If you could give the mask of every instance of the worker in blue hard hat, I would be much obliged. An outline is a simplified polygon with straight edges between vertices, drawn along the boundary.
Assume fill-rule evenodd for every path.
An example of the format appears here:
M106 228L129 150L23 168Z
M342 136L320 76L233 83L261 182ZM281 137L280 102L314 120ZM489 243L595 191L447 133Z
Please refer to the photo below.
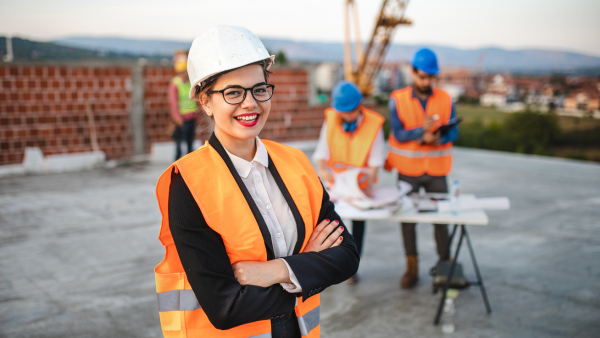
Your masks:
M371 196L371 189L377 178L378 169L383 166L385 160L384 139L382 128L385 119L378 113L366 108L362 105L363 95L359 88L353 83L346 81L340 81L332 90L332 107L325 110L325 118L313 159L317 164L317 171L321 178L331 186L334 180L334 173L340 173L350 168L362 168L361 172L358 178L360 187L366 195ZM365 223L364 221L353 221L353 235L356 241L357 250L361 255ZM359 282L358 276L354 275L347 281L352 284Z
M389 143L390 148L385 167L389 170L395 168L398 172L398 179L412 184L412 192L418 192L422 186L426 192L437 193L448 193L446 177L450 172L452 164L452 143L458 136L458 125L453 123L456 119L455 105L448 93L432 86L439 69L435 53L429 49L424 48L416 52L412 64L412 73L413 85L391 93L389 105L391 128ZM413 288L419 279L415 223L401 223L402 235L407 258L406 271L400 282L401 288ZM448 231L446 224L435 224L435 237L438 254L442 260L449 260ZM447 124L447 128L439 128Z

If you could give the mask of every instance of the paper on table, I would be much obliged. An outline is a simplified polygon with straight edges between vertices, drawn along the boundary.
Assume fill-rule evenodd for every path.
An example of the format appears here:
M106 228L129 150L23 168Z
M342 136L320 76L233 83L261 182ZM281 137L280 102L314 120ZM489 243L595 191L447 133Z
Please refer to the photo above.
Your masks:
M401 191L391 188L373 188L372 191L373 196L362 199L352 199L348 202L359 209L367 209L380 208L395 202L399 200L402 195Z
M460 211L469 210L506 210L510 209L510 203L508 197L482 198L465 198L459 197ZM438 212L450 212L450 201L446 200L442 200L437 202Z
M361 169L357 168L352 168L340 173L334 175L335 179L334 185L329 193L331 200L345 200L357 209L368 209L381 208L391 203L398 201L403 194L402 192L394 188L372 188L372 197L369 197L364 194L358 185L358 176L361 172Z

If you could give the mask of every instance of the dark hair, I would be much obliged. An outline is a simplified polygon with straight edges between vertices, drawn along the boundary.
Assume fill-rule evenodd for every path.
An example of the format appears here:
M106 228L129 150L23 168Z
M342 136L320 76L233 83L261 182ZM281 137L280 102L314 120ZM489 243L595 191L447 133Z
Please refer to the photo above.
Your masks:
M259 61L253 63L229 70L221 72L212 76L208 78L199 85L196 85L194 98L201 103L201 95L206 94L213 89L214 85L219 78L223 75L240 68L252 65L258 65L262 66L265 79L265 82L268 82L269 74L273 74L268 69L271 64L272 64L271 59L267 59ZM202 131L208 131L210 134L214 128L214 116L208 116L204 111L202 107L200 107L198 112L199 120L199 125Z

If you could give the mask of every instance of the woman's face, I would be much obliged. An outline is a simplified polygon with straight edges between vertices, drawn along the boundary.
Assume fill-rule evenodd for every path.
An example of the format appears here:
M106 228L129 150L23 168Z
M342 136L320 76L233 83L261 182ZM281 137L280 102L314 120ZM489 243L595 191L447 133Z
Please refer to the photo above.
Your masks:
M209 95L208 99L203 106L204 109L211 112L214 119L215 133L218 138L231 138L239 140L245 140L254 139L260 132L265 124L269 114L271 106L271 101L260 102L255 100L250 90L247 90L245 99L241 103L232 105L226 102L221 93L214 93ZM258 65L250 65L235 70L220 76L216 81L212 90L216 91L235 86L240 86L244 88L250 88L258 84L262 84L266 83L262 66Z

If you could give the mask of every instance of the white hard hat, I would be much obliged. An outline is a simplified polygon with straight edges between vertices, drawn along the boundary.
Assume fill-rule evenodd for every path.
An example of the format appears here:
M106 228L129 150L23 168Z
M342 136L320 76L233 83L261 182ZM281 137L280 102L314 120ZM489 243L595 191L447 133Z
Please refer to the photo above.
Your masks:
M271 66L275 59L275 55L269 55L263 44L257 36L249 30L243 27L223 25L219 25L211 28L194 39L191 46L188 57L187 66L188 73L191 84L191 88L189 94L189 98L193 99L195 95L195 87L210 77L221 72L237 68L266 59L270 59L267 69Z

